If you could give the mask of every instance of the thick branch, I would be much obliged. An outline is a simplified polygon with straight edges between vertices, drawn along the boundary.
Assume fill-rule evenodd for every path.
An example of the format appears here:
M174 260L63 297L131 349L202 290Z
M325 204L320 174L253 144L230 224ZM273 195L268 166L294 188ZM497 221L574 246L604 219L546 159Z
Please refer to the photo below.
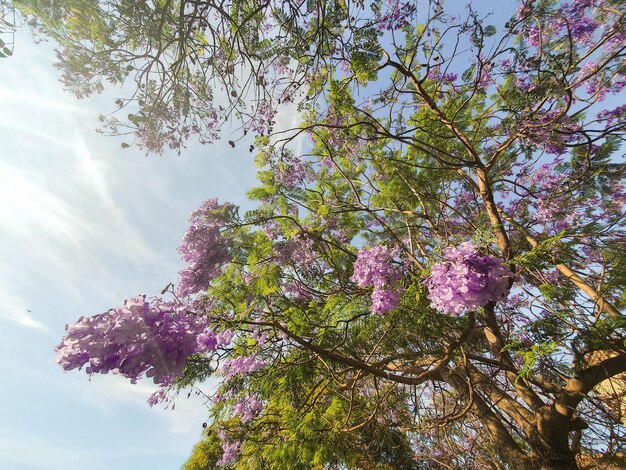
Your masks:
M316 345L288 330L283 326L279 324L274 324L273 326L288 335L288 337L305 348L323 357L368 373L378 377L392 381L409 385L418 385L428 380L440 380L440 368L436 367L425 371L415 376L406 376L393 373L388 370L378 368L370 364L355 358L344 356Z
M495 232L499 248L502 252L504 259L508 260L511 256L511 250L510 243L494 199L492 191L488 184L486 172L478 152L471 141L465 134L453 121L449 119L427 92L421 83L414 74L403 65L390 59L387 54L387 63L397 70L408 79L415 88L417 94L423 101L429 110L434 113L443 125L451 131L462 144L472 159L473 164L476 166L479 191L492 225Z
M484 330L485 336L491 347L493 353L502 363L507 377L525 403L535 411L544 406L544 403L531 387L521 380L516 372L517 368L509 355L505 350L506 343L501 333L494 311L494 304L490 303L484 309L484 313L485 326Z
M478 394L474 392L473 397L472 411L484 425L486 430L491 438L498 454L502 456L503 460L512 463L519 463L511 468L530 468L528 458L515 441L510 433L504 425L501 420ZM459 393L462 395L468 394L468 385L461 377L457 371L452 370L444 375L444 379Z
M555 404L557 411L566 417L571 418L577 406L593 388L602 382L626 371L626 352L622 350L616 353L616 355L603 360L583 370L568 380L564 391Z
M503 411L510 417L528 434L534 421L534 415L520 403L516 401L504 391L499 388L495 382L475 367L475 366L469 365L468 372L473 384L487 396L495 406Z
M559 263L554 266L575 285L597 304L600 313L605 312L614 317L620 317L624 315L601 296L599 292L586 282L571 269L562 263ZM513 225L522 233L531 246L534 248L538 247L540 243L527 229L507 215L503 214L503 218Z

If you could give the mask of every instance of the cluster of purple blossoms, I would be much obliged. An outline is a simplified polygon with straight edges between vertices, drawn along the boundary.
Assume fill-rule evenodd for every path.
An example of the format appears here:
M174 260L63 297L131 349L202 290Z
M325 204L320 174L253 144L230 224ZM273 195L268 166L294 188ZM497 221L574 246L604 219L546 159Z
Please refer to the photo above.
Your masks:
M272 164L272 169L274 173L275 181L287 190L292 190L301 189L314 180L314 175L310 163L303 161L298 157L288 154L284 154L277 162Z
M619 94L626 86L626 77L624 73L616 73L610 77L606 77L606 73L598 73L600 69L596 61L587 61L580 69L578 77L576 82L577 86L585 84L585 90L590 97L594 97L599 101L604 101L608 94Z
M591 43L594 33L600 25L587 15L587 10L594 5L592 0L575 0L571 3L563 3L549 21L540 28L536 26L527 27L525 30L528 42L533 47L539 47L542 42L546 42L549 37L557 38L562 37L571 36L571 40L575 43L582 43L588 45ZM518 19L527 19L531 18L532 8L527 1L518 11Z
M362 288L373 286L371 311L381 315L399 306L399 296L402 289L397 287L397 283L401 276L400 272L392 266L391 261L397 253L397 249L390 251L388 247L381 246L370 248L364 248L360 249L353 267L354 271L351 280Z
M371 297L372 303L371 312L382 315L388 311L398 307L400 303L399 298L400 290L397 288L374 288Z
M539 111L534 117L523 124L528 128L525 142L530 145L543 147L546 153L554 155L561 155L567 152L568 146L581 139L581 126L570 116L564 114L562 109L558 109L547 112Z
M525 193L523 197L512 199L505 210L511 214L529 212L539 225L543 226L544 232L554 234L580 224L583 212L577 203L573 193L568 188L567 182L573 177L571 171L560 168L564 161L563 157L556 157L555 159L536 168L526 168L517 180ZM585 205L592 205L587 197Z
M243 425L246 423L257 417L261 412L263 408L263 404L257 395L249 395L238 400L234 406L232 411L233 415L239 416Z
M450 72L444 72L442 73L440 65L435 65L428 70L427 77L435 82L440 89L439 92L439 97L443 97L443 93L441 90L445 84L454 90L458 90L458 86L454 83L459 77L456 73Z
M487 89L488 86L495 83L492 75L493 65L481 55L480 60L480 65L479 69L480 73L475 77L474 82L476 89L483 90Z
M229 204L219 204L215 198L205 202L190 215L190 226L185 234L178 250L182 258L188 265L180 271L179 285L176 293L181 296L187 296L207 289L211 281L219 275L224 264L231 260L229 249L230 243L222 234L221 230L228 222L233 206Z
M241 452L241 442L236 442L230 441L225 431L219 431L218 435L220 439L223 453L221 459L217 463L218 466L225 466L232 463L236 461L239 456Z
M479 254L477 245L466 241L457 248L451 247L445 250L444 255L445 261L433 265L431 275L424 283L428 288L432 307L444 313L456 315L460 315L464 309L474 309L484 306L490 302L501 301L507 297L510 287L510 280L514 274L508 270L502 259L492 256Z
M222 366L222 371L224 374L226 379L230 379L236 376L239 376L251 373L264 368L266 365L263 360L258 358L253 354L248 356L239 356L228 359Z
M326 137L329 146L336 148L339 152L335 154L332 159L328 156L320 156L318 163L323 167L329 170L334 170L337 162L343 156L348 159L357 164L361 161L362 157L367 151L368 139L359 133L355 133L351 126L354 123L355 117L338 111L330 107L324 117L322 123L332 130ZM315 133L312 128L308 132L314 142L316 140ZM366 112L370 112L369 106L365 106L362 111ZM344 72L349 75L349 70L345 68ZM344 63L349 65L349 62L344 61Z
M530 175L525 175L520 178L520 182L527 187L532 189L532 195L535 199L535 218L540 222L546 222L557 218L558 211L562 211L564 206L563 201L559 201L553 196L557 195L567 182L569 175L565 172L560 172L556 170L564 161L562 157L557 157L551 162L540 165L536 171Z
M596 61L587 61L581 66L578 74L577 83L581 83L587 79L598 71L598 65Z
M568 29L574 41L589 44L593 34L599 26L594 20L586 15L586 10L593 7L593 0L574 0L571 4L565 3L559 8L559 12L562 18L566 19L567 23L559 25L564 29Z
M597 114L598 119L604 122L606 128L610 127L616 124L620 125L626 122L626 105L620 105L613 109L609 110L607 109L603 110Z
M295 236L293 240L288 240L274 245L274 250L275 260L281 264L299 264L303 266L307 266L314 262L317 256L314 247L314 240L308 233L304 231Z
M415 3L409 1L402 3L398 0L389 0L388 7L389 10L378 18L378 30L397 30L410 25L410 21L412 21L416 13L417 8Z
M210 351L214 351L221 346L227 346L231 341L234 334L231 330L216 331L216 329L212 329L210 330L206 330L198 335L197 340L197 353L204 353Z
M298 280L293 281L289 282L283 282L283 293L287 296L294 299L309 299L313 296L310 291L304 283Z
M277 111L268 100L263 100L258 103L255 115L249 124L252 131L261 135L271 133L273 127L275 123L275 116Z
M78 322L66 327L67 334L56 349L56 361L66 370L79 369L87 364L86 373L116 373L128 378L134 383L144 375L153 378L154 383L161 385L171 385L183 370L188 356L198 351L198 338L212 346L204 346L205 350L215 345L207 328L208 322L206 317L189 313L185 305L156 299L151 304L142 296L128 299L124 306L92 317L81 317Z
M152 407L158 404L165 404L166 409L171 406L171 410L175 409L175 400L174 402L175 395L171 393L174 385L166 385L164 386L160 386L156 391L151 394L147 400L148 405Z

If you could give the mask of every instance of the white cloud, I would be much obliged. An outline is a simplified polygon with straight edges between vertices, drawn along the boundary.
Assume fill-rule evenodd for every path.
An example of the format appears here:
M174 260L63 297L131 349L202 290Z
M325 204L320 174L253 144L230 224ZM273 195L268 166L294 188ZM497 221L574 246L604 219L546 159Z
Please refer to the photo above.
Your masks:
M274 141L283 141L288 142L288 147L297 155L301 154L308 138L306 133L297 131L298 126L302 123L302 119L301 115L298 111L296 102L290 102L281 105L277 114L275 128L278 132L274 138Z
M44 227L55 236L59 236L77 242L77 237L81 234L75 229L80 226L80 220L67 203L42 187L34 180L28 176L24 170L5 163L0 162L0 179L3 183L0 187L0 217L12 224L14 229L19 231L31 229L34 224Z
M83 107L71 103L66 97L60 99L50 98L49 94L44 93L48 90L25 88L22 93L19 89L0 89L0 99L7 105L13 107L34 107L41 111L48 110L55 113L64 112L69 112L85 116L90 112ZM3 117L2 125L8 125L11 121L11 115L6 113ZM24 131L30 128L25 127L18 130ZM34 133L36 130L31 127L30 130ZM58 142L62 142L62 139L54 139Z
M8 293L3 290L0 290L0 305L2 306L0 312L0 317L4 318L19 325L37 330L48 332L50 331L48 327L38 320L34 318L27 306L27 305L22 299Z
M7 470L15 468L45 470L64 470L84 468L93 468L88 465L99 460L96 452L70 446L63 447L48 439L25 433L16 433L14 429L0 427L0 467Z
M147 401L151 394L160 388L145 378L134 384L124 377L116 375L96 375L92 377L89 383L77 383L81 381L88 381L84 373L71 378L74 387L82 388L82 393L78 394L75 399L94 409L98 409L103 413L108 414L116 412L122 406L130 405L139 412L156 416L163 422L163 427L173 434L189 435L192 439L200 435L201 425L208 415L206 395L213 392L216 386L216 381L211 381L200 386L205 394L196 395L193 390L183 390L175 400L175 406L166 408L163 404L156 405L150 408ZM189 398L187 392L191 392ZM66 374L65 379L69 378Z

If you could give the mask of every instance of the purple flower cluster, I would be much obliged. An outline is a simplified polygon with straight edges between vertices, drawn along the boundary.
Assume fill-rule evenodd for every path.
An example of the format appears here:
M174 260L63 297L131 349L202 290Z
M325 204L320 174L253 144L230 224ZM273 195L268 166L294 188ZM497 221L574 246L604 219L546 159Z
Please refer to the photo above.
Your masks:
M587 15L587 9L593 6L593 2L589 0L575 0L571 3L563 3L555 14L551 17L551 21L543 25L541 29L537 26L532 26L525 29L527 41L533 47L539 47L542 41L546 42L551 35L554 38L569 36L574 43L590 44L594 33L600 25ZM530 19L532 10L530 6L525 4L518 11L518 19Z
M377 288L375 287L371 296L372 303L371 312L382 315L388 311L398 307L400 303L399 299L400 289L396 288Z
M287 190L303 189L304 186L314 180L314 174L309 163L303 161L298 157L285 153L272 167L274 173L275 181Z
M481 56L480 59L480 66L479 68L480 72L475 78L474 82L477 89L484 90L491 84L495 83L492 75L493 65Z
M180 271L179 285L176 293L181 296L187 296L207 289L211 281L219 275L224 264L228 262L231 258L229 251L229 240L222 236L221 229L229 222L229 214L234 206L230 204L219 204L215 198L205 202L190 215L190 226L185 234L178 250L182 258L189 264Z
M416 13L417 9L416 4L413 2L407 1L401 4L400 0L389 0L388 7L389 10L378 18L378 30L397 30L410 25L410 21L412 21Z
M626 120L626 105L620 105L615 108L610 110L606 109L599 112L597 116L599 120L604 121L607 128L615 124L623 124Z
M305 284L299 281L294 281L290 282L283 282L283 291L285 295L294 299L311 299L312 295Z
M533 118L524 123L528 130L525 139L526 143L530 145L543 147L546 153L554 155L561 155L567 152L569 146L582 138L581 127L571 116L564 114L562 108L547 112L537 112Z
M123 306L92 317L81 317L78 322L66 327L67 334L56 349L56 361L66 370L79 369L87 364L86 373L116 373L128 378L134 383L144 375L153 378L154 383L162 385L171 385L183 370L187 357L198 351L198 338L202 336L204 342L214 347L215 343L210 337L212 333L207 330L208 321L206 317L188 313L185 305L179 303L167 302L157 299L150 303L142 296L128 299ZM205 350L210 346L204 346Z
M525 168L517 179L520 185L522 197L517 197L511 200L505 210L511 214L532 214L532 217L537 224L543 226L545 233L555 234L563 230L569 229L581 223L583 213L572 192L568 190L568 183L573 177L572 172L562 168L564 160L561 156L549 162L543 164L536 168L531 167ZM587 197L584 204L592 206L591 200ZM599 203L598 207L603 204Z
M299 264L305 266L309 265L315 261L317 255L314 249L314 239L306 232L302 232L296 235L294 240L288 240L274 245L275 260L281 264Z
M223 453L221 459L217 463L218 466L225 466L232 463L236 461L239 456L241 452L241 442L236 442L230 441L227 436L225 431L219 431L218 435L220 439Z
M488 303L503 300L507 297L510 287L510 279L513 275L505 265L502 259L492 256L479 254L477 245L466 241L456 248L451 247L444 251L444 261L433 265L431 276L424 283L428 288L432 307L444 313L456 315L460 315L464 309L474 309L484 306Z
M561 6L559 12L566 21L570 33L574 41L589 44L592 36L598 27L598 24L591 18L586 15L586 10L594 5L592 0L575 0L570 4L566 3ZM565 29L565 25L561 26Z
M340 161L341 157L347 158L356 165L360 164L363 156L368 152L368 148L369 138L360 131L353 127L354 122L359 120L359 117L351 114L341 112L331 107L326 113L321 122L324 125L328 126L329 132L324 137L327 141L329 146L334 148L338 151L331 157L324 155L320 155L318 162L321 168L332 170L336 169L336 162ZM318 137L312 128L308 132L313 142L318 141ZM364 105L362 111L366 113L372 112L368 105Z
M582 173L588 171L587 166L577 169L560 157L538 166L530 165L522 165L515 179L519 186L509 204L500 204L503 210L514 217L526 217L535 222L534 229L542 228L545 235L555 235L562 231L602 221L617 220L623 216L623 206L626 202L626 193L623 185L618 183L612 184L607 192L597 193L593 191L577 189ZM600 150L601 146L594 146L590 151L591 156Z
M231 341L234 334L231 330L224 330L218 332L215 328L210 330L206 330L198 335L197 340L197 353L204 353L210 351L215 351L219 347L228 345Z
M254 372L263 368L266 366L265 362L254 355L247 356L239 356L228 359L222 367L222 371L227 379L230 379L236 376L243 375Z
M241 399L234 405L233 410L233 414L240 417L242 423L244 424L257 417L261 412L263 408L263 403L259 399L257 395L250 395Z
M261 100L258 104L255 115L250 123L250 128L256 133L262 135L271 133L275 122L275 118L277 111L268 100Z
M607 94L619 94L626 86L626 78L624 74L618 72L609 78L603 73L598 73L599 69L596 61L588 61L581 67L577 81L577 86L585 85L585 90L590 97L595 97L598 101L602 101L606 98Z
M355 282L358 286L363 288L373 286L371 311L381 315L399 306L399 296L401 289L396 285L401 276L399 271L391 265L391 261L397 253L397 250L390 251L388 247L382 246L378 246L373 248L364 248L360 249L357 255L357 259L354 264L354 272L351 280Z
M170 393L174 387L171 385L160 386L155 392L151 394L147 400L148 406L152 407L159 404L165 404L167 409L171 404L171 409L175 409L174 394Z

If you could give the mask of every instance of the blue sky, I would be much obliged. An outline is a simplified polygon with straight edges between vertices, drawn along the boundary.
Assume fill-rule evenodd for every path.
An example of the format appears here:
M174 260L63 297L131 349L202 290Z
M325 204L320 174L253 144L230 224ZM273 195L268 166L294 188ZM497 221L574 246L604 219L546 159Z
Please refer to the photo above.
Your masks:
M0 468L4 470L39 469L179 469L199 437L207 412L202 400L179 398L175 410L148 407L146 400L155 387L146 380L134 386L118 376L94 376L90 381L84 372L65 372L54 363L54 351L67 325L82 315L92 315L123 304L124 299L142 293L155 294L176 278L180 263L176 249L186 228L188 214L204 200L214 196L246 207L245 192L255 184L253 159L243 144L232 150L227 143L230 131L225 129L222 142L209 146L192 145L183 155L145 156L141 150L120 148L120 140L95 133L98 113L112 110L114 93L80 101L62 91L53 63L54 53L51 44L33 45L27 33L18 31L14 57L0 61L0 304Z

